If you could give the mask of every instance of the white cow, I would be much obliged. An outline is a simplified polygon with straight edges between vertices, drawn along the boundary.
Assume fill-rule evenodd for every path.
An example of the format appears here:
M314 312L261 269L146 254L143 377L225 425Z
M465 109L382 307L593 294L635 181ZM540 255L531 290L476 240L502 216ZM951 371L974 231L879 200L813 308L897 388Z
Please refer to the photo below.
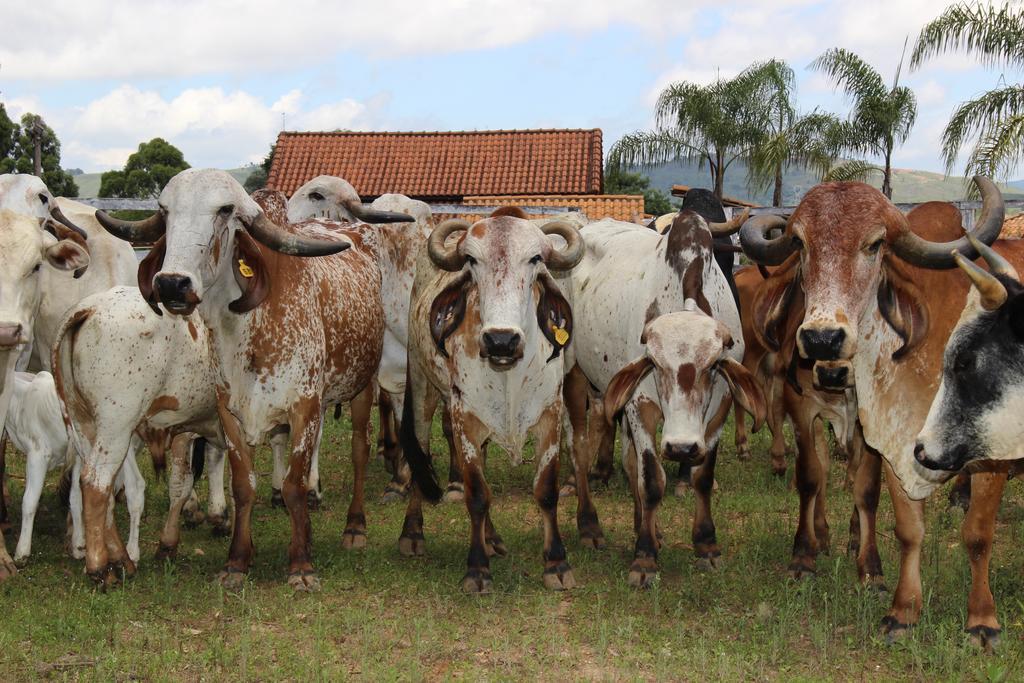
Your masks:
M22 524L14 560L20 566L24 565L30 555L34 521L47 471L63 468L69 459L75 457L73 450L69 450L69 440L52 374L42 371L36 374L16 372L13 378L13 394L6 421L6 431L15 447L27 456L25 486L22 507ZM126 551L135 562L139 556L139 529L145 500L145 481L133 458L127 461L117 477L115 488L125 490L130 518L130 533ZM81 535L81 496L76 494L77 479L72 478L71 512L75 528L73 535Z
M0 427L4 426L13 391L15 366L25 345L29 343L42 289L42 272L51 269L72 271L89 266L89 254L77 243L68 239L57 241L41 230L37 219L0 208ZM2 541L0 541L0 581L16 573L16 569Z

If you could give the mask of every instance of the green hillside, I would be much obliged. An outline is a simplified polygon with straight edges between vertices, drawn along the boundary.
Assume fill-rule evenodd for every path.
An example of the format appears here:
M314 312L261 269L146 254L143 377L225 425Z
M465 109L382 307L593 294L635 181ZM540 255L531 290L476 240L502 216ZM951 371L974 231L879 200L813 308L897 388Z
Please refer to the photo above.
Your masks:
M912 203L936 200L958 200L964 198L966 185L964 178L957 176L946 177L939 173L895 168L893 181L894 201ZM651 185L669 192L673 183L699 187L711 187L711 182L707 167L699 168L696 163L676 162L640 170L651 178ZM747 170L743 161L736 161L729 168L726 175L725 195L750 201L762 205L771 204L771 190L753 192L747 188ZM784 175L784 205L794 206L806 192L818 182L817 174L793 168ZM1007 199L1024 199L1024 187L1001 185ZM878 187L881 183L881 174L874 174L867 180Z
M74 179L79 188L79 197L94 198L98 195L102 173L88 173L75 176ZM244 183L246 179L252 171L252 167L240 167L242 168L227 169L227 172L235 178L240 183Z

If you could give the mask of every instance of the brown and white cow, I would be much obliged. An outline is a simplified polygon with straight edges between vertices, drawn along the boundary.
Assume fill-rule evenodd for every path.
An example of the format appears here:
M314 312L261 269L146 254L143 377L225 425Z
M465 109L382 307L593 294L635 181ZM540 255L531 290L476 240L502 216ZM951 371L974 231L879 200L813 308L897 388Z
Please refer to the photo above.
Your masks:
M845 386L853 380L866 450L856 477L874 480L865 486L872 489L880 476L878 456L882 456L897 520L896 534L902 548L899 582L883 627L889 638L896 638L918 620L923 600L920 578L920 551L924 534L923 503L911 501L900 485L900 470L913 459L914 439L923 424L939 383L943 349L966 300L967 284L959 274L940 271L955 266L953 249L974 258L977 254L961 231L958 211L951 205L932 204L919 208L914 227L879 191L861 183L825 183L810 190L787 222L756 218L740 231L746 255L762 263L782 266L772 277L771 306L763 306L757 326L764 331L776 328L789 312L783 304L798 288L804 293L804 309L795 338L799 355L813 361L814 380L822 386ZM983 213L974 234L985 244L994 241L1003 222L1004 206L998 190L987 178L975 178L983 199ZM978 581L991 546L982 539L978 545L968 543L975 582L972 592L989 590ZM964 529L991 524L990 512L972 504ZM973 495L986 501L992 488L991 475L975 475ZM773 228L784 228L782 236L770 240L764 235ZM976 613L970 614L968 628L975 628Z
M572 312L550 272L570 271L582 256L583 246L577 229L563 222L552 222L537 228L516 208L504 208L473 225L461 220L446 221L434 230L418 259L409 320L409 377L402 421L402 445L415 481L398 547L404 555L424 554L421 495L436 502L442 495L429 457L430 425L439 400L450 408L456 450L461 466L466 502L471 521L470 547L462 589L471 593L488 592L492 587L488 554L505 552L489 517L491 494L483 473L487 443L499 444L518 460L529 436L534 435L537 464L533 493L544 520L544 585L550 589L569 589L575 584L557 525L559 442L562 409L563 351L570 341L573 328ZM566 240L564 248L549 235Z
M283 228L285 197L270 192L262 209L232 177L222 171L191 169L174 176L161 193L158 212L149 220L132 223L114 220L100 214L105 227L124 237L146 235L159 241L138 271L141 294L156 309L161 306L172 314L187 315L197 309L210 330L217 372L217 410L227 443L235 505L235 521L227 565L221 575L223 585L238 588L253 559L251 516L256 484L252 449L280 424L289 424L293 448L282 492L292 521L288 582L297 590L315 590L319 585L311 558L311 532L306 499L310 460L320 441L323 405L353 400L353 445L356 491L346 525L345 537L366 534L361 489L368 452L373 380L380 358L384 325L380 299L380 281L375 234L369 230L340 230L320 220ZM100 513L109 492L106 481L82 471L86 515ZM86 569L94 574L104 572L105 549L90 550Z

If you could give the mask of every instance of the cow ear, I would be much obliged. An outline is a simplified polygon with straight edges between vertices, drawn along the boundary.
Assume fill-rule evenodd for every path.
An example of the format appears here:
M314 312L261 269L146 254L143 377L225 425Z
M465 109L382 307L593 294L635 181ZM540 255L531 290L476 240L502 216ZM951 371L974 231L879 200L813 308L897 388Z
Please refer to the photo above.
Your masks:
M240 297L229 303L229 311L240 314L251 311L260 305L270 293L270 275L256 241L244 230L236 230L235 235L235 248L232 269L236 281L242 292Z
M55 268L62 270L76 270L84 269L89 265L90 259L87 249L70 239L63 239L45 248L44 255L49 264Z
M537 281L541 288L540 300L537 309L537 321L543 335L553 347L552 353L547 360L551 361L559 356L561 352L570 342L573 328L573 320L571 308L554 279L549 273L543 272L538 275Z
M47 232L59 240L69 240L77 244L88 252L88 245L84 236L51 218L49 217L40 220L41 227ZM75 279L79 278L88 270L86 265L75 270L73 275Z
M877 294L878 307L883 317L903 341L903 345L892 354L893 360L898 360L915 348L925 339L929 326L928 310L921 297L920 292L915 285L899 273L887 256L882 268L882 275Z
M139 264L137 280L140 291L143 297L157 315L162 315L159 305L159 297L153 286L153 280L157 272L161 271L166 248L166 235L164 235L152 246L149 252Z
M766 402L763 391L751 373L741 363L730 357L724 357L717 366L729 385L732 395L737 404L753 417L754 421L753 431L759 431L766 416Z
M640 382L651 372L654 366L650 359L646 355L631 362L621 369L611 380L603 397L603 404L605 419L609 425L614 425L616 416L620 413L631 398Z
M766 348L776 352L780 351L782 344L782 334L785 330L785 324L789 316L798 312L792 310L792 305L799 289L799 254L792 254L788 260L766 279L758 289L752 305L752 325L759 342Z
M449 358L445 345L446 339L452 335L464 319L469 289L472 279L470 272L465 270L437 295L431 305L429 318L430 330L433 341L443 357Z

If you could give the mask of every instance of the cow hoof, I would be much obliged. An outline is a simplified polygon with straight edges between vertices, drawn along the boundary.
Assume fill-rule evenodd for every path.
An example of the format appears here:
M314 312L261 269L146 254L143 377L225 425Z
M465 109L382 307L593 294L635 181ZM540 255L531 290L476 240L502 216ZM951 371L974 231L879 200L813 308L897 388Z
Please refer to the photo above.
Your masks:
M711 554L700 557L698 557L696 561L696 566L699 571L714 571L720 569L723 565L723 561L720 554Z
M744 447L737 450L737 459L741 461L749 461L751 458L751 453L748 447Z
M396 503L404 500L407 496L407 492L405 489L393 484L389 484L385 490L381 498L381 503L384 504Z
M992 653L998 648L1001 632L1001 628L994 628L981 625L966 629L969 636L969 641L972 646L987 653Z
M271 508L284 508L286 507L281 490L279 489L273 488L271 498Z
M570 590L576 587L573 571L567 562L562 562L557 565L545 569L543 575L543 584L546 589L556 591Z
M847 549L847 557L852 560L856 560L859 554L860 550L860 546L859 541L855 541L851 540L848 544Z
M645 565L638 566L636 562L631 567L627 579L628 585L634 588L641 589L649 589L656 585L659 579L659 574L656 567Z
M805 579L813 578L816 574L816 569L814 568L798 562L792 562L788 567L787 572L790 579L797 581L801 581Z
M492 592L492 580L489 571L477 569L468 570L461 583L461 588L464 593L471 594L488 594Z
M136 564L130 557L126 557L122 560L111 564L111 570L117 573L118 577L124 580L134 577L137 572Z
M29 555L19 556L15 555L13 559L13 563L17 569L21 569L25 568L28 564L29 560Z
M206 517L202 511L196 510L183 510L182 515L183 523L186 529L195 529L206 521Z
M787 470L786 466L778 467L773 465L771 469L771 474L778 478L783 478L786 476Z
M342 541L342 547L346 550L365 549L367 545L367 537L365 531L358 529L346 529L343 534Z
M905 639L910 629L910 625L898 621L893 617L888 615L881 620L882 631L887 645L892 645Z
M211 526L211 534L216 537L226 537L231 535L232 531L232 523L226 514L222 515L209 516L207 519Z
M162 542L156 552L154 558L157 562L162 562L168 560L172 561L176 559L177 551L177 546L164 545Z
M310 593L319 592L321 587L320 581L314 570L304 570L291 573L288 578L288 585L292 588L294 592L301 592Z
M596 550L600 550L606 547L606 540L602 534L598 532L599 533L593 534L581 535L579 540L581 546Z
M246 578L246 572L233 567L227 567L218 574L218 581L224 590L232 592L237 592L241 591L245 584Z
M486 550L488 557L495 557L493 556L503 557L508 554L508 550L503 540L500 536L493 536L493 537L486 539Z
M677 497L684 497L688 494L691 489L690 483L684 480L679 480L674 489L674 495Z
M456 484L449 484L442 498L443 502L448 503L455 503L464 501L465 496L463 488L461 484Z
M322 494L314 490L309 490L307 493L307 506L310 511L316 511L320 509L322 498Z
M883 598L889 592L882 576L868 575L861 580L861 584L866 591L873 592Z
M402 556L409 557L417 557L425 555L425 539L421 534L415 537L405 536L399 537L399 551Z
M577 490L575 484L564 484L559 491L559 497L564 498L575 497L577 494Z

